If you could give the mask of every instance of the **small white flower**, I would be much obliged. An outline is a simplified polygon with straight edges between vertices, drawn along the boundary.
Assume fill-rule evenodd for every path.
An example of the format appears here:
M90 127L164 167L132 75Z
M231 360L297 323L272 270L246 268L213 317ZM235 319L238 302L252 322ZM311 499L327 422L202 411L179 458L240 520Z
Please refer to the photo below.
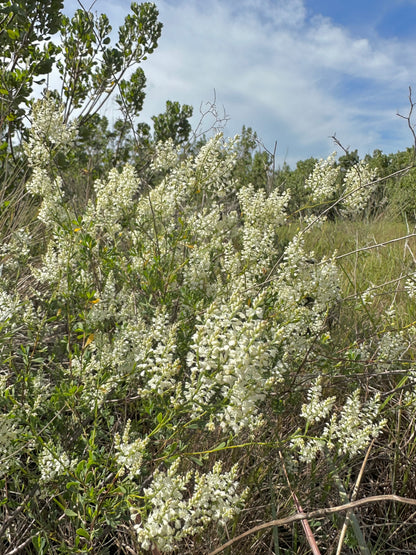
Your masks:
M56 445L52 442L47 443L39 457L38 464L41 476L41 482L49 482L71 471L75 467L77 463L76 459L71 460L68 455L59 444Z
M142 462L146 446L149 442L149 438L145 438L143 439L139 438L129 444L129 437L130 433L131 421L128 420L122 438L116 433L115 440L116 458L118 463L122 468L126 468L132 476L140 474L142 465Z

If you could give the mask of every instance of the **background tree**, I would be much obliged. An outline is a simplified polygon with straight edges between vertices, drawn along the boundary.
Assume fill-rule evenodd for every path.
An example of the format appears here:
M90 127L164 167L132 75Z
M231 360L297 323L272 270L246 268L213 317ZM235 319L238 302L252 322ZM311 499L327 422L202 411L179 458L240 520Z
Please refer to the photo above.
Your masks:
M8 155L13 153L13 140L16 134L24 132L24 116L29 105L34 85L45 83L45 76L51 72L60 49L51 40L51 36L56 35L61 27L63 0L30 0L6 1L2 0L0 4L0 116L1 160L3 164Z
M189 139L192 128L189 120L193 114L193 108L185 103L182 107L179 102L173 102L168 100L166 103L166 109L164 113L152 117L154 132L154 139L155 143L161 141L163 142L172 139L175 144L182 145L188 141Z
M127 72L147 58L155 49L161 34L162 24L158 20L158 10L153 3L131 3L131 13L126 16L124 23L118 30L118 40L115 46L111 45L111 26L105 14L95 15L82 9L77 10L72 18L62 15L63 2L59 0L35 1L0 1L0 44L2 54L0 60L0 125L2 158L3 163L13 151L13 142L17 133L25 135L25 114L33 99L34 85L46 84L46 76L56 68L61 78L61 89L55 93L65 104L65 121L76 111L80 128L90 118L100 110L117 88L120 93L116 100L124 112L135 118L143 106L145 82L143 70L137 67L128 80L123 79ZM60 46L52 43L52 37L60 33Z
M236 147L237 155L237 159L233 174L234 177L238 180L241 185L245 185L252 184L256 190L265 186L268 182L268 177L271 166L271 155L262 148L257 133L250 127L243 126Z

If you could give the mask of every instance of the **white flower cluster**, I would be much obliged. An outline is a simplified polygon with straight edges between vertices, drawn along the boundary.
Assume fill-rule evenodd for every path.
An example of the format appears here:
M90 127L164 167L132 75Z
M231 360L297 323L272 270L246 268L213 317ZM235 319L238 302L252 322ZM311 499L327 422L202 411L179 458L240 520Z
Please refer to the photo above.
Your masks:
M333 436L337 437L338 445L338 453L352 456L360 451L364 450L371 438L377 437L381 432L386 423L385 419L377 420L379 415L380 405L380 395L376 394L373 398L362 404L359 397L361 392L357 389L352 395L348 397L340 414L333 431ZM330 425L332 428L332 420Z
M201 209L208 196L212 200L218 201L227 195L235 191L235 184L230 178L231 172L235 164L236 154L233 149L236 139L231 139L225 143L222 134L218 134L207 142L200 150L196 157L189 156L186 160L180 163L176 151L171 143L157 146L163 152L167 150L170 170L159 185L150 191L149 199L145 198L140 202L138 215L139 221L145 220L145 215L154 217L159 216L165 221L171 220L173 214L180 208L182 215L188 215L195 212L195 203L199 201Z
M183 271L184 282L189 288L204 291L204 296L211 298L222 290L224 281L230 280L232 269L226 262L226 253L229 252L232 260L233 268L237 274L240 270L240 264L236 262L235 249L232 244L233 240L237 235L238 217L236 211L231 211L226 214L222 214L218 205L214 205L209 211L205 209L189 217L189 226L184 244L188 252L187 262ZM221 274L224 279L218 279Z
M190 287L203 290L210 296L214 294L219 284L212 277L216 268L214 263L217 262L217 268L224 248L224 237L227 237L227 229L229 226L229 218L221 219L219 208L215 206L209 212L205 209L201 212L193 214L189 220L189 231L184 242L184 246L189 252L187 263L184 269L184 282Z
M360 391L356 390L353 394L349 396L339 414L333 414L326 423L320 436L306 439L302 436L295 437L292 442L292 446L299 451L301 460L310 462L322 451L330 452L334 450L339 455L346 455L350 457L365 449L371 438L377 437L386 423L384 419L378 420L380 405L380 399L378 394L364 404L359 400ZM322 401L320 381L318 380L308 394L308 404L303 405L301 414L306 419L307 427L328 417L335 404L335 396Z
M253 186L249 185L237 192L244 224L242 232L242 247L241 254L242 262L247 278L250 273L255 277L261 277L265 269L269 267L270 259L277 251L277 229L284 223L286 216L285 210L290 198L289 193L280 194L276 188L268 197L264 190L255 191Z
M411 386L410 390L405 392L403 400L404 400L404 404L411 408L413 412L416 408L416 368L414 366L408 370L408 377Z
M336 400L335 396L322 399L322 391L321 380L319 377L308 392L308 403L302 405L301 416L307 420L307 422L312 424L316 422L319 422L327 417L331 411Z
M166 392L174 390L176 383L175 378L180 368L180 364L176 356L176 325L170 324L168 314L161 310L155 316L150 325L140 322L126 326L116 340L115 349L121 340L124 345L131 345L132 365L130 369L139 380L139 393L144 396L154 394L162 395ZM128 362L129 356L124 359Z
M18 309L21 305L20 299L18 297L14 297L5 291L0 290L0 325L3 326L7 322L12 319L15 315Z
M237 141L238 137L231 138L224 144L222 132L218 134L202 146L197 155L194 162L194 169L197 185L199 188L200 192L211 195L213 199L221 199L225 197L229 194L235 192L236 185L230 177L236 161L237 153L234 147Z
M361 299L364 305L371 305L373 302L376 296L376 292L373 284L371 284L366 290L361 293Z
M340 294L338 270L333 260L324 260L319 263L313 258L314 253L306 253L304 247L304 237L300 234L294 237L285 250L283 261L279 266L270 287L275 297L275 309L278 315L275 331L275 342L281 345L282 359L282 364L302 358L310 346L312 342L324 335L328 340L329 334L325 324L328 313L339 301Z
M121 468L120 475L122 475L126 468L132 477L140 474L142 467L142 462L146 446L149 442L149 438L145 438L143 439L139 438L129 444L129 441L131 424L131 420L128 420L122 437L117 433L115 436L116 459Z
M28 142L24 144L24 149L32 169L32 175L26 185L28 192L42 197L42 203L38 218L46 224L52 225L61 221L65 214L62 204L63 195L62 188L62 181L60 177L50 178L49 166L51 155L51 149L62 148L68 145L75 138L76 128L74 124L65 124L63 120L63 106L49 97L35 102L32 113L33 119Z
M268 340L267 333L267 321L263 319L263 299L262 294L252 300L248 306L247 299L236 293L222 304L215 300L206 311L196 328L191 347L187 357L187 365L190 371L190 380L185 386L185 399L192 404L195 418L210 406L219 404L215 415L208 425L211 429L215 421L225 430L231 430L236 434L243 428L253 429L263 423L256 406L266 393L264 386L266 377L271 371L271 363L275 350Z
M143 397L148 396L169 394L175 396L177 381L176 377L180 369L180 362L176 355L177 332L177 326L169 322L168 314L164 310L157 311L151 322L147 323L141 318L134 315L133 306L130 306L130 314L124 314L124 322L117 328L111 341L106 340L105 335L99 333L95 334L88 347L92 352L88 357L84 356L82 360L78 357L73 358L71 368L67 370L68 375L77 376L84 385L82 396L94 407L95 403L101 406L106 395L119 386L128 382L131 393L138 393ZM95 315L91 321L97 320Z
M193 417L197 416L216 404L216 412L207 424L210 430L217 424L224 429L237 433L244 428L252 430L263 423L257 408L269 389L282 379L283 374L291 369L294 361L301 359L317 337L329 337L325 324L328 311L339 299L338 273L333 260L317 264L308 258L304 251L302 237L296 236L286 249L284 260L279 266L268 288L256 295L247 295L247 269L239 276L235 274L231 283L216 298L200 317L187 358L187 363L190 379L185 385L185 399L193 406ZM272 302L272 313L265 314L265 305ZM228 256L233 260L232 250Z
M168 140L164 142L160 142L156 145L156 149L154 157L151 164L152 171L166 171L176 166L179 159L180 150L179 146L175 145L172 139L168 139Z
M96 180L94 184L94 188L96 195L95 203L90 202L83 220L82 227L88 229L93 225L98 228L107 230L113 236L120 231L119 219L127 209L131 206L133 194L139 190L139 181L132 166L126 164L121 172L115 168L110 171L107 180Z
M379 370L388 370L394 364L398 364L409 350L411 346L411 341L409 341L408 332L400 331L387 331L382 334L378 343L377 350L375 356L378 361L378 366Z
M60 102L49 97L37 101L33 104L32 111L32 122L30 134L37 143L43 143L48 142L57 145L67 145L75 138L76 132L76 126L74 123L66 124L64 121L64 107Z
M177 158L176 165L169 164L170 170L163 178L160 184L139 199L136 209L137 228L130 234L133 245L131 263L134 270L141 274L148 272L149 261L153 259L156 245L158 259L170 259L172 267L180 268L185 284L196 289L207 287L209 296L217 290L216 280L212 273L220 268L221 258L233 236L234 230L237 226L237 215L235 210L223 212L224 197L235 193L235 185L230 177L235 162L234 139L225 144L221 135L217 135L204 146L195 158L189 155L182 163Z
M80 244L73 235L65 232L60 233L55 233L49 242L45 253L42 257L42 265L32 268L33 275L39 282L55 286L55 291L65 295L75 286L80 289L82 288L94 290L93 280L93 276L86 268L80 267L80 262L82 262Z
M344 208L343 212L345 215L354 216L361 214L366 207L370 197L376 186L375 180L377 173L375 169L371 169L366 161L361 161L349 168L344 177L343 186Z
M239 512L239 507L245 495L237 492L238 485L236 481L237 467L235 466L228 472L222 473L221 463L216 463L211 472L204 474L190 471L184 476L178 474L179 458L166 472L155 471L151 486L144 491L146 505L144 509L132 507L131 515L138 536L138 540L144 550L156 547L163 552L169 552L174 551L181 540L199 533L210 523L224 524ZM193 481L193 495L188 493ZM138 525L137 520L141 521Z
M6 473L8 472L15 462L15 458L13 456L13 452L14 448L13 445L17 438L21 435L21 431L11 418L6 415L0 415L0 478L3 478Z
M9 272L14 272L14 277L23 264L25 264L30 253L30 244L32 240L31 234L25 229L17 229L12 233L7 242L4 242L0 247L0 258L5 259L1 267L0 276L4 265Z
M415 300L416 298L416 275L410 277L406 280L405 285L404 287L410 299Z
M67 377L72 380L76 379L78 383L83 386L80 390L82 403L93 413L97 407L100 408L104 402L106 396L117 381L115 374L105 379L106 362L101 353L92 352L89 356L74 356L69 367L62 368ZM95 348L91 343L90 347Z
M337 188L337 182L339 174L339 168L334 167L336 155L334 151L327 159L321 159L316 163L312 172L306 181L306 187L311 190L313 201L318 202L326 200L330 200L333 196Z
M169 315L163 311L159 311L155 316L150 326L144 326L132 329L133 333L132 337L133 341L134 372L140 379L139 393L144 396L156 393L162 396L166 391L171 391L176 387L176 382L175 378L180 368L180 363L176 356L176 325L169 323Z
M66 214L62 204L63 198L62 181L59 176L54 179L51 179L47 170L35 165L32 169L32 174L26 185L27 191L33 195L40 195L42 198L42 203L38 215L38 219L47 225L52 225L65 219Z
M64 475L71 471L75 467L77 463L76 459L71 460L67 453L63 449L61 445L50 442L45 445L38 459L38 467L41 475L40 480L42 482L47 482L52 481L59 477Z

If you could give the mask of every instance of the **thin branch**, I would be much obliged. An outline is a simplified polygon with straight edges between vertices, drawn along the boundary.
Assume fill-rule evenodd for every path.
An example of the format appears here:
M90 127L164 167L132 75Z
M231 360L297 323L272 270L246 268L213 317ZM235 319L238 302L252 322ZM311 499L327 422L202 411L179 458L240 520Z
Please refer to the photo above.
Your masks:
M411 133L413 137L413 162L415 162L416 156L416 134L414 126L412 123L411 119L414 107L416 104L414 101L413 103L412 94L412 90L410 86L409 87L409 95L408 97L410 105L409 112L407 116L404 116L397 112L397 116L402 118L406 120Z
M319 548L317 544L313 533L310 527L308 520L305 518L302 522L302 526L307 540L312 551L313 555L321 555ZM279 457L281 461L284 474L290 490L298 514L304 514L302 507L291 485L284 461L283 455L279 449Z
M366 292L374 291L383 287L397 283L407 278L412 277L414 276L414 272L411 273L402 275L401 277L393 279L378 285L375 285L366 289ZM354 293L342 298L342 302L356 298L357 296L361 296L365 291L361 291L361 292Z
M27 494L19 506L4 522L0 530L0 537L3 537L3 535L7 529L15 519L16 519L20 512L22 512L25 507L27 502L37 493L37 486L36 488Z
M215 131L215 133L222 132L225 128L230 118L227 114L224 105L223 108L223 115L220 115L217 107L216 92L214 87L213 96L213 100L205 102L206 108L203 108L203 103L201 102L199 111L200 113L200 118L192 134L192 137L189 142L191 144L195 143L198 139L211 131ZM209 127L203 130L203 126L208 116L212 117L214 121Z
M336 260L355 254L359 253L359 252L371 250L375 248L387 246L388 245L399 241L406 240L412 237L416 237L416 233L411 233L411 234L379 243L365 247L361 247L352 251L336 256L335 259Z
M36 535L32 536L31 536L28 538L22 543L10 551L8 551L4 554L7 555L13 555L18 553L22 551L36 536ZM34 518L31 523L31 527L34 524L35 520Z
M350 510L356 508L365 506L369 504L390 501L416 506L416 499L403 497L393 494L381 495L371 496L352 502L337 506L315 510L307 513L298 513L288 517L267 522L257 526L249 530L230 540L210 553L208 555L217 555L235 543L248 536L263 530L276 526L281 526L290 524L294 522L310 519L322 518L328 515Z

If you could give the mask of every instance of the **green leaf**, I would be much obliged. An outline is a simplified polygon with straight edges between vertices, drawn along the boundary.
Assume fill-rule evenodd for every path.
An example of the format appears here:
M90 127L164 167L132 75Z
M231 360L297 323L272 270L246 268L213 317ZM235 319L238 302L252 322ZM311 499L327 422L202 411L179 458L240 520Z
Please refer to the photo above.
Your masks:
M198 465L201 466L203 466L203 461L199 458L195 458L197 457L190 456L190 459Z
M86 530L82 528L78 528L76 531L77 535L86 538L88 541L90 538L90 534Z
M68 482L66 485L66 489L70 490L73 486L74 487L78 490L80 485L79 482L73 481L72 482Z
M32 538L32 543L35 548L37 553L44 553L44 548L46 544L46 539L43 537L39 535L36 536Z
M16 29L7 29L7 33L10 39L14 40L18 38L19 38L19 31Z
M76 468L76 475L80 475L84 470L86 465L87 464L85 460L81 460L78 464Z
M70 509L65 509L65 511L64 511L67 516L72 517L76 517L78 516L77 513Z

